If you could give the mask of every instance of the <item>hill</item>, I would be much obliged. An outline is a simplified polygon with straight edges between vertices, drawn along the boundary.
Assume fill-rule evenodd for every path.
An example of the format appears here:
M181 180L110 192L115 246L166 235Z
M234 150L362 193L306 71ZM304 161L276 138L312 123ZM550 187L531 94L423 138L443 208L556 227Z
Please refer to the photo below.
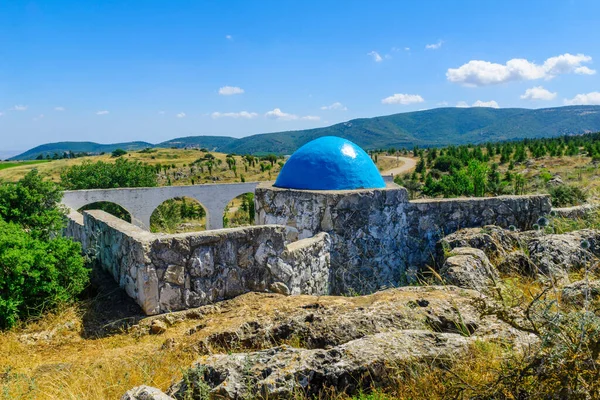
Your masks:
M153 144L141 141L134 142L130 142L111 144L100 144L93 142L59 142L46 144L38 146L11 158L10 160L27 160L34 159L40 155L44 156L45 158L48 154L51 158L55 153L61 155L66 152L87 153L91 153L98 154L111 152L119 148L130 151L139 150L150 147L154 147Z
M304 130L258 134L239 139L219 136L194 136L174 139L154 146L159 147L205 147L213 151L241 154L262 154L266 153L289 154L305 143L318 137L332 135L346 138L367 149L398 147L410 148L416 145L424 147L509 140L528 138L551 137L586 133L600 130L600 106L569 106L543 109L523 109L515 108L499 109L475 107L471 108L442 108L377 117L356 119L326 127ZM89 152L111 151L119 147L131 150L153 146L147 143L137 142L126 144L103 145L87 142L82 143L67 142L39 146L12 159L32 159L38 155L64 151ZM135 146L139 144L138 148L126 148L127 145Z

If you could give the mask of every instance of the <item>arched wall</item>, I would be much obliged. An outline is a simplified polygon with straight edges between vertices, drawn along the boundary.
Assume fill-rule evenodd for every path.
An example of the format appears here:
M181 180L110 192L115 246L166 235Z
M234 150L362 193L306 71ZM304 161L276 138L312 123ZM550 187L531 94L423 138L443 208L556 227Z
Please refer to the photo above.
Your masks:
M230 201L243 193L254 192L259 182L250 182L246 183L216 184L146 188L93 189L89 190L65 191L62 203L68 207L77 210L88 204L103 201L115 203L127 210L131 216L133 224L149 231L150 218L154 210L165 201L177 197L189 197L195 199L203 205L207 213L206 229L219 229L223 227L222 219L225 208Z

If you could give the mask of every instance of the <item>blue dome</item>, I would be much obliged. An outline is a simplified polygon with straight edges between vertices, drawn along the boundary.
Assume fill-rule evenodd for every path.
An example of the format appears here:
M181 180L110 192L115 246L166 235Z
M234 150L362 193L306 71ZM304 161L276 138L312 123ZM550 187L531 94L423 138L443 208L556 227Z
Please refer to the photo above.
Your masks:
M345 190L379 188L385 188L385 183L378 170L368 154L353 142L338 137L326 136L314 140L304 145L293 154L284 165L278 176L274 186L281 188L313 190Z

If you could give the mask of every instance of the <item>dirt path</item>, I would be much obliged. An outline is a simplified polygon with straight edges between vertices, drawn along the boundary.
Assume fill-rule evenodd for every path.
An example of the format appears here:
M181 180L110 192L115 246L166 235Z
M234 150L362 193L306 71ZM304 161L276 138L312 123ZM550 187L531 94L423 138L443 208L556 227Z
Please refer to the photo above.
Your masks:
M412 158L405 157L387 156L382 156L389 159L394 159L403 162L401 166L381 172L381 175L394 175L394 176L405 173L410 172L416 167L417 160Z

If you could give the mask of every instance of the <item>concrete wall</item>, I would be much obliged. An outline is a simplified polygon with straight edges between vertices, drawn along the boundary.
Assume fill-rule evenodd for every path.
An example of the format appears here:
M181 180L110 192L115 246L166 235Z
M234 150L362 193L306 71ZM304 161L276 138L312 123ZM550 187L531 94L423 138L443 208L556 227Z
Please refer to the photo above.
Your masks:
M280 189L264 182L257 187L255 194L256 210L256 224L277 224L291 226L298 230L300 237L310 237L320 232L329 232L332 241L331 260L331 288L333 293L372 292L383 287L403 285L409 281L411 273L427 264L431 264L436 241L442 236L462 228L494 224L506 227L513 225L526 230L541 216L550 213L549 196L514 196L490 198L478 198L408 201L407 190L390 182L385 189L342 191L312 191Z
M167 235L152 234L102 211L89 211L84 213L84 242L89 252L95 254L98 265L110 272L122 288L139 303L145 313L152 314L195 307L236 296L251 291L269 291L293 294L329 294L329 256L330 242L329 235L321 233L309 238L290 243L297 235L284 226L258 226L183 234ZM70 223L71 232L76 232L75 222Z
M150 218L155 209L164 201L178 197L188 197L196 199L203 205L207 212L207 229L218 229L224 227L222 222L224 210L228 203L236 197L244 193L253 192L257 185L256 181L247 183L194 185L190 186L175 186L148 188L135 188L101 189L70 191L65 191L62 203L71 209L78 210L84 206L92 203L104 201L118 204L130 213L133 224L149 231Z

